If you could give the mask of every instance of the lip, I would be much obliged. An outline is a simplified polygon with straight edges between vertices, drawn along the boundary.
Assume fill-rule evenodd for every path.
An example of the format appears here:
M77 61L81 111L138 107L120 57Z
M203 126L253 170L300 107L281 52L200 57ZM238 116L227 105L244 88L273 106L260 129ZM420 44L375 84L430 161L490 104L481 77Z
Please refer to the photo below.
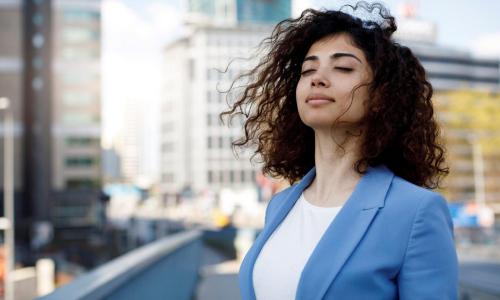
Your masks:
M331 97L328 96L324 94L318 93L312 93L314 94L310 94L306 99L306 103L315 104L324 104L334 102L336 101Z

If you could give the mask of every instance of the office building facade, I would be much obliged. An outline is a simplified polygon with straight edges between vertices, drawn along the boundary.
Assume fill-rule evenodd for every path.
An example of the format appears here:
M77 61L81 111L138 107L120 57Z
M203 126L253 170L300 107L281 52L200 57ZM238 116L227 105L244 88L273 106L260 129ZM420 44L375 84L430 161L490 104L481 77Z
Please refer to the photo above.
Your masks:
M9 97L14 105L15 125L15 182L18 198L16 205L18 236L27 245L43 245L38 233L49 227L54 229L55 236L69 228L94 228L99 222L98 210L101 184L100 115L100 1L39 0L25 1L0 0L0 40L0 96ZM89 239L83 235L64 234L68 237Z

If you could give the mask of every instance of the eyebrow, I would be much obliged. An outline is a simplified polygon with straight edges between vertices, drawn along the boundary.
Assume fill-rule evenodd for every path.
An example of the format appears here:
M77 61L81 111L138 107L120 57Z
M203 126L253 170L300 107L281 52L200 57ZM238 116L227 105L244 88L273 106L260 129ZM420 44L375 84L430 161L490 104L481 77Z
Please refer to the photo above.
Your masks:
M337 59L341 57L351 57L357 60L361 63L362 63L360 59L353 54L349 53L335 53L330 56L330 59L333 59L331 60ZM305 58L303 62L308 61L310 60L315 61L319 59L318 56L312 55L314 56L309 56Z

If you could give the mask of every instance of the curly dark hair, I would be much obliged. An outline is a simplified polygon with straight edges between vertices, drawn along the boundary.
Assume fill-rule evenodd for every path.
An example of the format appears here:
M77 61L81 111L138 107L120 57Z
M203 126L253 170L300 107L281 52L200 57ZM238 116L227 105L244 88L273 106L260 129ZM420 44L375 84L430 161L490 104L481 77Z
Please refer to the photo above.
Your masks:
M261 42L260 47L264 46L267 52L253 69L236 79L247 78L247 83L242 92L228 110L220 114L221 121L226 116L245 116L244 137L232 143L233 147L256 146L254 155L260 155L263 163L263 172L274 177L281 176L292 184L304 176L314 165L314 131L300 120L296 100L296 88L301 75L301 64L311 45L322 38L341 33L348 34L356 47L363 51L373 73L373 79L369 84L368 110L363 120L367 128L361 144L361 157L353 167L359 174L365 174L367 166L385 165L397 175L417 185L429 188L439 188L441 179L450 172L444 165L445 148L441 143L439 127L434 117L432 102L433 88L427 79L425 70L410 49L394 41L391 37L397 28L395 20L381 3L370 4L363 1L353 5L345 5L338 10L321 10L307 9L297 18L286 19L277 24L269 37ZM362 8L370 14L377 9L380 20L365 20L342 11L345 7L355 12Z

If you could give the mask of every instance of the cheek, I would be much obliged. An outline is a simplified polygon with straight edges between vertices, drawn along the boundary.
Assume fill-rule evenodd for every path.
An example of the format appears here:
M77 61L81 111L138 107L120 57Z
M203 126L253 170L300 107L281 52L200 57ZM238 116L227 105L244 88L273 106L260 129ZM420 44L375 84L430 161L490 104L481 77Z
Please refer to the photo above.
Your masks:
M304 80L300 79L297 84L296 91L296 97L297 101L301 101L302 100L306 97L305 92L306 92L304 86L305 85Z

